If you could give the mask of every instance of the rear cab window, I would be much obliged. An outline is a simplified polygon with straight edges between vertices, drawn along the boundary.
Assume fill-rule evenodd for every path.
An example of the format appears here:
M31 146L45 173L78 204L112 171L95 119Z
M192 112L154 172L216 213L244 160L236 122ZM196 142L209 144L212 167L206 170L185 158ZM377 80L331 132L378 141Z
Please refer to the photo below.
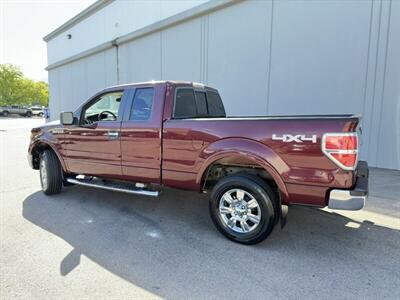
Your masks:
M206 94L205 92L201 92L197 91L195 92L195 96L197 115L199 117L207 117L208 115L207 99Z
M195 101L195 97L194 92L192 88L178 88L176 92L174 104L174 115L173 113L174 118L180 119L187 118L195 118L197 115L197 111Z
M226 116L223 104L218 92L211 90L196 90L190 87L178 88L176 90L174 102L173 117L175 119L198 118L207 118L224 117Z
M226 115L223 103L218 93L214 91L207 91L207 99L209 116L212 117L225 117Z

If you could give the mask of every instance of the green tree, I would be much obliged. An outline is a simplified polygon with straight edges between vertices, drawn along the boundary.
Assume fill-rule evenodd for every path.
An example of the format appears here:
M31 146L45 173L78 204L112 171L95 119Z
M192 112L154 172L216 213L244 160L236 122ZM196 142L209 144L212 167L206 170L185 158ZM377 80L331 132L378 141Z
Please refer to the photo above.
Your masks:
M9 64L0 64L0 105L8 105L17 102L20 98L20 87L22 83L23 78L23 74L21 70L17 67Z
M19 67L9 64L0 64L0 105L39 105L48 106L48 84L42 81L37 82L24 77L23 73Z
M32 105L33 104L44 106L48 106L49 97L48 90L48 85L47 83L42 81L37 81L39 82L35 82L34 96L35 96L32 101Z

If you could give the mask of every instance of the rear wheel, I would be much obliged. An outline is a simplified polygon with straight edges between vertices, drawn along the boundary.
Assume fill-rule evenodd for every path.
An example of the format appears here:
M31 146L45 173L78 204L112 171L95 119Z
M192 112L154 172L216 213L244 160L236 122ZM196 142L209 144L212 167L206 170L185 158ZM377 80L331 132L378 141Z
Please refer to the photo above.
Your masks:
M33 112L29 111L26 113L26 117L32 117L32 113Z
M233 241L245 244L253 244L258 243L267 238L272 231L275 224L277 199L276 195L264 181L255 176L243 174L244 175L235 175L226 177L219 181L213 190L209 204L210 214L214 224L221 233Z
M61 192L62 185L63 181L62 170L60 163L56 155L53 151L49 150L45 150L41 155L39 168L40 172L40 178L42 190L47 195L57 194Z
M9 114L9 112L7 111L3 111L2 115L5 117L7 117Z

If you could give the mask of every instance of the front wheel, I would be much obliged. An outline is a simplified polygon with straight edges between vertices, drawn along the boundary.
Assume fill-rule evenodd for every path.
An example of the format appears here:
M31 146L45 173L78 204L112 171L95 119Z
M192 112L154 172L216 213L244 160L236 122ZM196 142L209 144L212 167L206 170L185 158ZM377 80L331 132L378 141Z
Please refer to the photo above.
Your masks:
M213 189L209 203L210 214L214 224L221 233L233 241L245 244L253 244L258 243L267 238L274 228L275 222L277 215L276 211L277 199L276 195L266 183L258 177L250 175L244 174L242 175L234 175L226 177L219 181Z
M40 173L40 179L41 183L42 191L47 195L57 194L61 192L62 184L63 182L62 169L58 158L54 152L50 150L46 150L41 154L39 167Z
M26 117L32 117L32 113L33 112L29 111L26 113Z

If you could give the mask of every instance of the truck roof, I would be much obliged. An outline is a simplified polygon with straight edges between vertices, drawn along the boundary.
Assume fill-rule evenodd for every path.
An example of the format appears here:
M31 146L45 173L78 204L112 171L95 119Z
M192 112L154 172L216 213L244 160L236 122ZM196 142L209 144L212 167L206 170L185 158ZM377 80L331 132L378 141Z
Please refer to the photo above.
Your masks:
M191 81L175 80L161 80L155 81L157 80L153 80L151 81L146 81L142 82L130 83L112 86L106 88L103 90L115 89L133 87L137 86L150 85L154 86L157 85L163 84L184 85L190 85L194 87L195 88L203 88L201 89L208 88L214 90L216 90L215 89L206 85L205 84Z

